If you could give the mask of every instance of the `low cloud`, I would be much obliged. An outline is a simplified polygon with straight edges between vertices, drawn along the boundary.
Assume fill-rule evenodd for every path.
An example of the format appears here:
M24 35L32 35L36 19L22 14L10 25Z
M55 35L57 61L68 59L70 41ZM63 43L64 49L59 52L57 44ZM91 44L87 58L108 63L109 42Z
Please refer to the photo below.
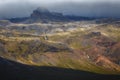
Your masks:
M74 0L64 2L59 0L56 1L56 2L53 0L50 1L52 2L41 2L41 0L38 1L40 2L38 2L31 0L26 0L21 2L21 0L15 0L11 2L10 0L4 0L2 4L0 0L0 18L4 18L21 17L25 17L30 16L30 15L35 8L36 10L36 8L41 6L44 7L48 8L51 11L60 12L65 14L66 15L76 15L80 16L95 17L113 17L117 18L119 17L120 19L120 9L119 11L120 7L120 3L117 3L117 0L115 0L113 3L113 0L110 0L108 3L107 1L97 2L96 0L92 0L95 2L89 2L81 0L80 1L78 0L72 1Z

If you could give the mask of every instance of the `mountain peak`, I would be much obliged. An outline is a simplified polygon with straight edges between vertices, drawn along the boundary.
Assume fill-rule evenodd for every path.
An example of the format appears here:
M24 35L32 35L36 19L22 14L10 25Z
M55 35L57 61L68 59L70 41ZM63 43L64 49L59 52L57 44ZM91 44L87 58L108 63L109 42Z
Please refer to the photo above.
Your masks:
M39 7L35 10L34 11L36 12L43 13L47 13L51 12L47 9L43 7Z
M51 12L47 9L43 7L37 7L39 8L35 9L31 15L31 19L39 21L62 21L67 20L65 16L61 13L53 12Z

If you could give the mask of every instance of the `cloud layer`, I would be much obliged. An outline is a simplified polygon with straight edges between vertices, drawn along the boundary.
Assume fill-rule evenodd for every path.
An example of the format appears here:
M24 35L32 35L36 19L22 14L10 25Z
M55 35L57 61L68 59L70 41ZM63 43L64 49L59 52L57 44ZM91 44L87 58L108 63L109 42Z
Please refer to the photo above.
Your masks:
M45 7L47 8L51 11L61 12L65 14L74 15L82 16L95 17L118 17L116 18L120 17L120 9L119 11L120 7L120 1L118 0L108 0L110 1L106 0L107 1L103 0L98 0L100 1L96 0L48 0L50 1L46 0L0 0L0 18L5 18L18 17L22 17L29 16L32 12L32 11L38 7L43 6L41 7Z

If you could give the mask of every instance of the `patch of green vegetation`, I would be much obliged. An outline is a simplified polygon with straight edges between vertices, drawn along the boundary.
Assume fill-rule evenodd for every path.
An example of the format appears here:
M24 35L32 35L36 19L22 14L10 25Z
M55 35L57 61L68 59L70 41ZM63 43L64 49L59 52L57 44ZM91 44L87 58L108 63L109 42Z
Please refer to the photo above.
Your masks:
M90 31L80 31L76 32L72 32L68 35L57 35L49 36L49 40L45 41L44 38L44 36L41 36L39 37L40 41L36 40L24 40L20 41L18 37L18 42L17 40L11 41L0 41L0 42L4 43L5 47L5 48L10 54L11 58L14 55L16 58L16 60L20 60L20 61L31 65L46 66L52 66L65 68L69 68L77 70L81 70L93 72L97 73L108 74L116 73L116 72L109 70L107 70L104 68L96 65L90 61L83 59L81 59L81 56L77 56L76 54L70 52L70 48L72 48L74 50L78 49L82 51L86 51L84 50L91 48L92 45L91 44L87 44L90 42L86 41L87 42L89 42L84 45L83 43L86 39L83 37ZM106 32L112 37L116 37L115 38L118 42L120 38L119 31L120 30L115 31L117 30L109 29L110 32ZM52 53L49 56L40 58L45 54L47 55L47 53ZM23 37L26 38L26 36ZM74 58L75 55L77 58L76 57ZM62 43L57 43L60 42Z
M120 28L119 28L115 26L108 26L110 25L106 26L103 30L108 36L110 38L118 42L119 40L120 42L120 33L119 35L120 31Z
M104 74L112 74L110 73L115 74L116 74L116 72L108 70L106 70L106 69L99 66L97 66L89 61L82 59L77 59L69 57L65 57L61 55L60 57L59 55L60 59L59 57L59 62L58 62L56 67L69 68L77 70L82 70L92 72Z

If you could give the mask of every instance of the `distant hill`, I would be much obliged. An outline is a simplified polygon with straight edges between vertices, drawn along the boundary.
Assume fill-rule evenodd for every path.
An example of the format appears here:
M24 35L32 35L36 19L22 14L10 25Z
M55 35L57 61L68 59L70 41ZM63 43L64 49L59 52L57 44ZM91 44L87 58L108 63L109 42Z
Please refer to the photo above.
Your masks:
M38 8L34 10L33 11L31 15L29 16L31 17L17 18L13 18L9 19L10 21L15 23L20 22L30 23L37 22L46 22L53 21L57 22L62 21L74 21L87 20L91 20L95 18L83 17L71 15L63 15L62 13L54 12L50 12L48 9L40 7Z
M6 20L0 20L0 26L5 26L10 24L10 21Z
M21 18L15 18L7 19L14 23L24 22L25 21L29 19L29 17L25 17Z

